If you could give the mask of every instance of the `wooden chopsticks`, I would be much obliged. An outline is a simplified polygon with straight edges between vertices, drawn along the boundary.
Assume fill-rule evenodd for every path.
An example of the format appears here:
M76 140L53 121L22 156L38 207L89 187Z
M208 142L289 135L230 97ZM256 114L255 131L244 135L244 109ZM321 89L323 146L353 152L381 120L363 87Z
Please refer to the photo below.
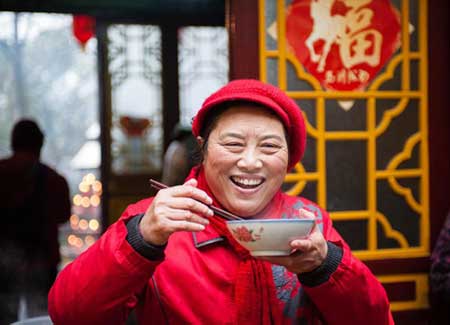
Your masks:
M210 209L214 211L217 215L227 220L243 220L243 218L237 216L225 210L219 208L212 205L207 205ZM155 180L151 179L149 181L152 187L159 190L167 188L168 186Z

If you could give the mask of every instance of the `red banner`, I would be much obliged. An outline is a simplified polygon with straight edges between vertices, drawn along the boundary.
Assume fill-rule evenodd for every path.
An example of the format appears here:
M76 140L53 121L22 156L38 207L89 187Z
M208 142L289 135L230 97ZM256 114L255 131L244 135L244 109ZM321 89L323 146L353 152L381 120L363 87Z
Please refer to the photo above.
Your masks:
M363 90L387 62L400 46L401 27L399 11L387 0L294 0L287 9L286 28L286 35L289 48L306 69L310 73L317 78L325 89L336 90Z

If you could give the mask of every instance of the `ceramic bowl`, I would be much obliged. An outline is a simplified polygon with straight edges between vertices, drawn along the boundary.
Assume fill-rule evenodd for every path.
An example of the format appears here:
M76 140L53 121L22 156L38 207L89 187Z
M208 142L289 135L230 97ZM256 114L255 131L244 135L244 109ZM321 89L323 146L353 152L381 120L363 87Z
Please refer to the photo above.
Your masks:
M250 219L248 220L239 220L227 221L227 226L233 237L254 256L285 256L290 254L291 250L289 243L295 239L306 238L310 233L314 223L314 219Z

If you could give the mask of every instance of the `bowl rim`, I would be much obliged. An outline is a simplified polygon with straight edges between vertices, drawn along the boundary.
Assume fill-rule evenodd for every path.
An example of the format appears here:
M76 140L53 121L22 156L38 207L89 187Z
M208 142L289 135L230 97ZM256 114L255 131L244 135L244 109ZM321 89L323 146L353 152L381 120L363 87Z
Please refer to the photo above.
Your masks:
M254 219L236 220L232 220L225 222L228 224L239 224L258 223L278 223L282 222L293 223L308 223L315 222L315 219L297 219L293 218L291 219Z

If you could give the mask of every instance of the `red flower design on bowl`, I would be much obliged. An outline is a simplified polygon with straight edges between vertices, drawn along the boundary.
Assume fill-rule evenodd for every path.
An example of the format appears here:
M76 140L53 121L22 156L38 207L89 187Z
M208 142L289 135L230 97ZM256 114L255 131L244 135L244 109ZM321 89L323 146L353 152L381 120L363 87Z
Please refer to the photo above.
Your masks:
M255 232L251 229L248 229L248 228L244 226L240 226L235 229L232 230L238 240L244 242L252 242L261 239L261 235L264 229L262 226L259 230L259 232Z

